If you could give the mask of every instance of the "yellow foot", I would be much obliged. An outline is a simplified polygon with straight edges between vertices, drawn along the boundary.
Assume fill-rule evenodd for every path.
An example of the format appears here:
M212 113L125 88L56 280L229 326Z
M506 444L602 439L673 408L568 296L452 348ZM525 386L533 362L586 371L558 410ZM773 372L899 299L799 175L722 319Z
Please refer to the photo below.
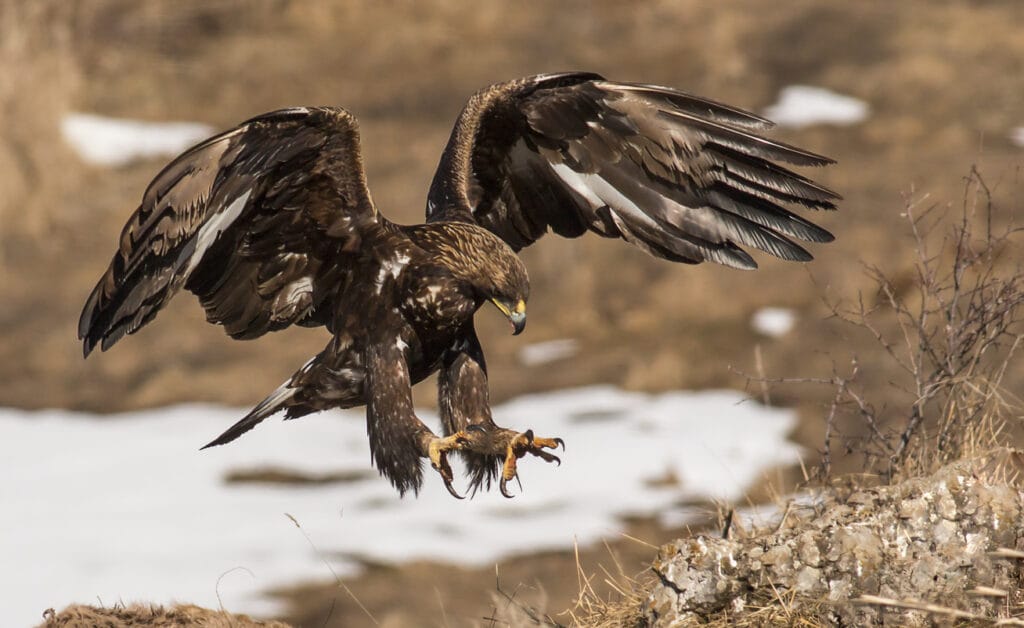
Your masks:
M465 448L468 442L464 433L460 432L444 438L431 438L428 447L428 455L432 465L442 478L446 488L451 495L458 499L465 499L453 488L453 473L447 458L448 452Z
M517 460L528 453L541 458L547 462L554 462L560 465L560 458L544 450L544 448L554 449L560 446L564 452L565 446L564 441L559 438L544 438L534 437L532 429L512 437L507 446L501 479L499 485L500 492L507 498L514 497L507 489L507 483L514 478L518 481L517 468Z

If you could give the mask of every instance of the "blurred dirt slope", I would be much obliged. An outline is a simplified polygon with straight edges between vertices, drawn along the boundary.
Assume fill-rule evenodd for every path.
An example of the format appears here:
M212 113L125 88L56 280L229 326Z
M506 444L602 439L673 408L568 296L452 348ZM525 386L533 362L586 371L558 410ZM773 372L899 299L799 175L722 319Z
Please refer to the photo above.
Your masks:
M60 115L73 110L153 120L196 120L222 128L275 107L304 104L343 104L361 119L368 178L380 209L398 221L420 221L427 184L454 119L468 94L490 82L543 71L587 68L612 78L671 85L758 111L775 100L780 88L792 84L818 85L863 99L872 107L872 118L859 126L779 130L775 136L839 159L839 166L813 174L846 196L839 213L817 218L839 236L836 244L814 248L817 260L807 268L765 258L758 273L661 264L622 244L588 237L570 242L548 238L525 254L535 284L529 333L512 341L492 312L479 316L496 398L534 389L604 381L641 389L738 384L727 365L751 369L754 343L762 343L769 373L806 374L829 368L824 352L840 335L818 300L823 292L849 296L865 285L860 260L898 270L910 262L906 229L898 214L907 190L927 191L936 203L957 202L969 164L981 163L1003 207L1018 207L1017 171L1023 154L1006 136L1024 121L1024 39L1019 36L1024 6L1015 0L978 2L826 3L798 0L768 11L760 0L632 2L412 2L162 1L98 0L80 3L43 0L0 3L0 252L0 404L27 407L64 406L108 411L191 399L246 405L256 402L327 341L322 330L291 330L249 343L232 342L204 321L191 296L182 296L146 330L84 363L74 336L79 307L112 254L121 226L163 161L150 161L116 169L83 165L59 137ZM525 343L560 337L577 337L583 346L579 358L528 369L518 365L514 352ZM801 316L798 330L779 340L760 339L747 324L752 311L767 304L795 308ZM430 404L434 393L426 386L420 400Z

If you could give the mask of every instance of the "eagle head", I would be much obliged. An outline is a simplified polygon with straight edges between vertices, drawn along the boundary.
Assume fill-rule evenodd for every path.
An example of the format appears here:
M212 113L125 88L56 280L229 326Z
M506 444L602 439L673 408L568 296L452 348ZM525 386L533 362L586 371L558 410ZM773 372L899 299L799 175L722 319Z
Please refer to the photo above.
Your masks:
M522 333L526 323L526 305L529 295L529 279L525 266L516 254L504 241L485 229L470 223L442 223L447 234L446 241L455 246L446 246L443 251L445 262L453 274L469 284L479 305L491 301L510 321L514 334Z

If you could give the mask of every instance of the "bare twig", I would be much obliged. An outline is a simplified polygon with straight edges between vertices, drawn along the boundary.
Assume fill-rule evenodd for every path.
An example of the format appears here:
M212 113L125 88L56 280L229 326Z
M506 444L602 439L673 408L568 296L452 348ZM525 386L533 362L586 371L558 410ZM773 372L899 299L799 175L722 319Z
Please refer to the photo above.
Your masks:
M302 527L298 520L292 515L288 513L284 513L287 518L294 524L323 563L328 569L334 578L337 585L345 590L348 595L367 616L375 626L380 624L372 614L344 582L340 577L326 558ZM333 614L334 607L332 601L332 605L330 613Z

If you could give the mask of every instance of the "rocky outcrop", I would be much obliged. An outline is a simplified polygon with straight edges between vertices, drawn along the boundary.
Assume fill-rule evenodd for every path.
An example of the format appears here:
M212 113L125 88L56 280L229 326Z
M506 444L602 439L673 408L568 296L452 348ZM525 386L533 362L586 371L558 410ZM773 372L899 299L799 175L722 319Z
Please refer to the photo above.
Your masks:
M1019 451L1001 450L991 455L950 465L932 475L889 486L856 491L841 497L830 497L811 507L789 510L781 523L770 529L746 533L742 538L696 537L678 540L663 547L653 567L660 580L646 601L647 620L654 626L676 626L728 616L736 621L769 604L787 605L787 613L807 615L824 625L929 625L941 616L971 619L1007 617L1024 603L1020 586L1024 553L1024 495L1017 480L1021 457Z

